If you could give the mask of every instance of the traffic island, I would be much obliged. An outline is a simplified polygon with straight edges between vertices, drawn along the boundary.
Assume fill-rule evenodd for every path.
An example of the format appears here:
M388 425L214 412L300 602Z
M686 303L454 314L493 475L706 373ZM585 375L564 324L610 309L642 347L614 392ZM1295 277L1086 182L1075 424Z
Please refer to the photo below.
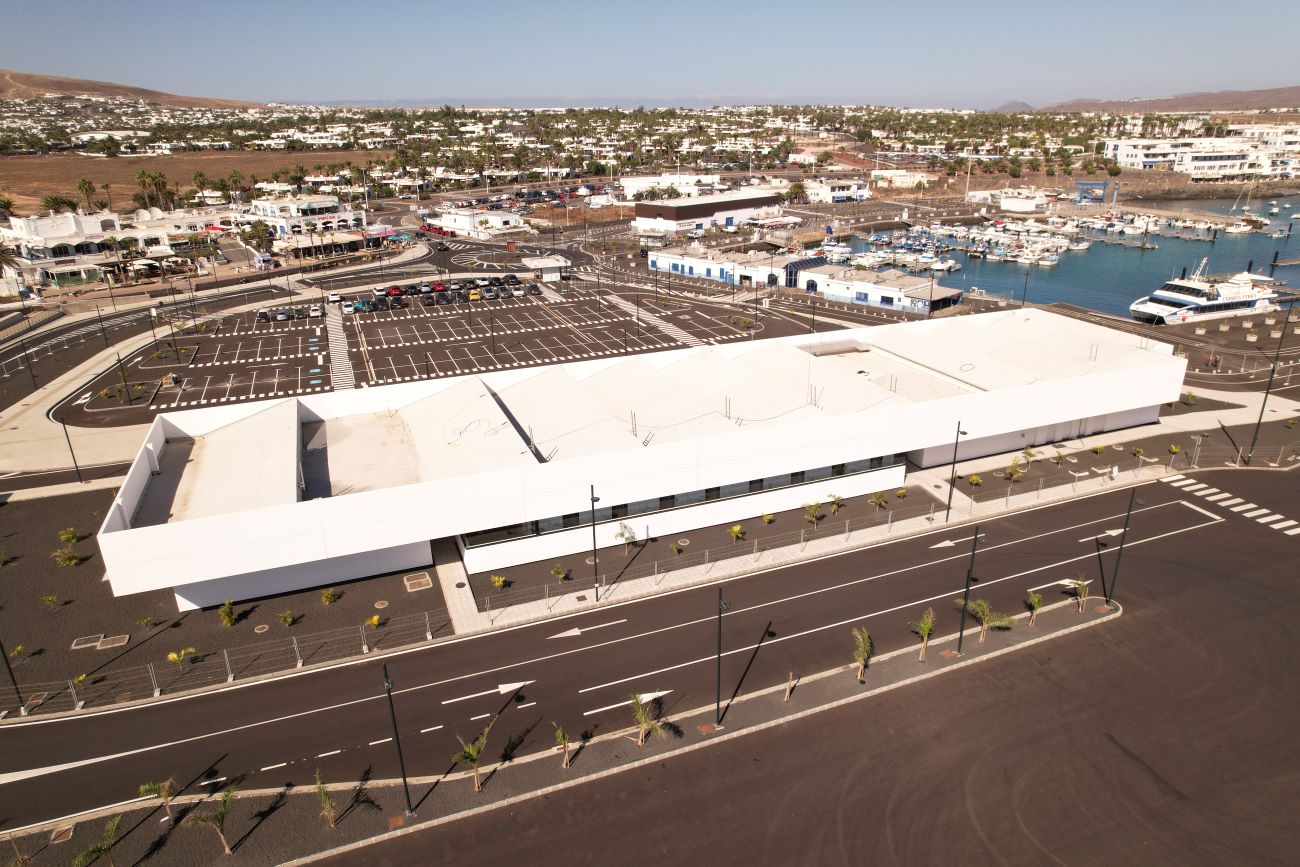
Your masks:
M160 855L169 863L225 863L221 841L209 821L220 806L222 787L239 786L225 815L223 833L237 857L229 863L306 864L534 798L554 795L567 789L750 734L780 727L831 709L857 704L865 720L874 696L1107 623L1123 613L1100 600L1067 598L1041 608L1031 628L1029 611L1012 618L1010 628L990 628L981 642L979 622L971 619L962 638L962 654L956 654L957 633L931 638L921 661L921 641L868 658L862 685L848 625L843 626L846 664L823 672L791 672L781 683L724 685L722 706L684 707L671 692L642 696L639 714L628 700L625 729L569 733L566 749L547 720L528 718L523 733L499 720L489 734L477 775L482 790L476 791L474 768L446 757L447 772L409 779L415 814L408 817L401 780L364 778L314 787L309 781L266 788L270 773L220 771L211 784L193 780L201 795L184 794L170 800L171 821L159 800L151 799L123 812L111 854L118 863L134 863ZM105 810L20 831L13 842L32 865L63 864L104 839L106 825L122 810ZM956 614L945 609L940 618L951 625ZM520 753L502 761L497 760L503 751ZM919 612L897 612L902 618Z

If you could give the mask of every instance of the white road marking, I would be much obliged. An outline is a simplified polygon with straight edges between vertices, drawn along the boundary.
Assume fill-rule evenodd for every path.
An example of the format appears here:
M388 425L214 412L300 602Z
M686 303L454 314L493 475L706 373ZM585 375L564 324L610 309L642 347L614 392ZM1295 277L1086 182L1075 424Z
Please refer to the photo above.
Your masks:
M517 705L515 709L523 709L534 706L538 703L534 701L526 703Z
M1225 507L1229 507L1243 502L1241 498L1235 498L1235 497L1219 503L1219 505Z
M1300 534L1300 527L1296 527L1296 528L1285 531L1285 534L1289 536Z
M1206 500L1210 502L1218 502L1228 498L1231 496L1229 493L1221 492L1212 496L1206 497Z
M479 715L470 718L470 721L475 721L490 717L493 714L487 713Z
M1271 514L1257 519L1257 523L1266 524L1280 520L1285 516L1278 514Z
M374 746L383 744L389 742L393 739L390 737L369 742L367 746Z
M1255 518L1270 511L1269 509L1263 508L1243 513L1242 517L1251 518Z
M1232 507L1231 511L1238 513L1242 512L1246 510L1256 508L1256 504L1252 503L1247 503L1233 508Z
M287 766L287 762L280 763L260 768L260 771L263 772L285 767Z
M339 754L343 751L341 749L337 749L332 751L319 754L315 757L319 758L323 758Z
M443 729L443 725L437 725L425 729L421 729L419 733L427 733Z
M588 716L603 712L620 708L630 705L631 699L606 707L584 712L583 716ZM647 702L666 695L672 692L672 690L665 690L639 694L639 697L642 702Z
M1195 492L1202 489L1210 487L1203 483L1196 484L1181 488L1185 492Z
M1163 477L1162 480L1167 483L1172 483L1175 481L1180 480L1186 477L1180 474L1176 474L1169 476Z
M1205 509L1193 503L1185 501L1180 501L1180 503L1188 508L1218 521L1223 519L1215 513Z
M522 682L498 685L495 689L491 689L473 694L459 697L443 701L442 704L449 704L495 694L500 695L504 695L515 692L536 681L526 681Z
M1073 585L1073 581L1069 579L1063 579L1031 588L1028 589L1031 591L1035 591L1052 587L1068 587ZM1091 580L1090 580L1084 583L1091 583Z
M1172 482L1171 484L1176 487L1182 487L1186 485L1192 485L1197 481L1194 479L1184 479L1177 482Z
M929 546L932 549L951 547L968 540L961 539L959 540L945 540L933 545ZM985 534L981 533L979 537L983 537Z
M216 778L202 781L201 780L200 785L214 785L221 782L225 781L227 778L224 776Z
M768 645L854 624L866 619L896 612L927 603L951 598L954 592L950 590L930 597L913 600L890 608L858 615L841 621L766 640ZM581 693L659 675L695 664L712 662L718 657L713 654L578 690ZM984 587L1077 562L1091 560L1097 554L1089 553L995 579L984 579L981 583ZM1211 516L1213 520L1128 543L1129 546L1135 546L1207 527L1227 520L1200 509L1195 510ZM723 652L723 656L752 652L757 645L751 644ZM1194 508L1182 500L1175 503Z
M1097 534L1094 536L1087 537L1077 540L1080 542L1086 542L1093 541L1103 536L1112 537L1120 535L1124 532L1122 528L1120 529L1109 529Z
M1196 495L1200 497L1206 497L1213 494L1219 493L1221 489L1213 488L1208 488L1196 492Z
M626 623L627 619L621 619L616 621L590 626L580 627L576 627L548 637L551 639L573 637L577 637L583 633L610 626Z
M1279 530L1296 525L1298 521L1292 520L1288 520L1278 523L1272 525L1272 528Z

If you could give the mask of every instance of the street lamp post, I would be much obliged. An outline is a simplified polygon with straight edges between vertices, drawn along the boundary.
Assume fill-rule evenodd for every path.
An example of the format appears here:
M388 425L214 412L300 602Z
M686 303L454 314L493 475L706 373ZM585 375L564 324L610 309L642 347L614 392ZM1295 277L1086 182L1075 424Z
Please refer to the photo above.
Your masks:
M405 816L414 816L414 808L412 803L404 760L401 747L400 740L392 694L393 685L388 675L386 663L383 663L383 686L387 699L393 735L393 739L396 749L402 780L406 804Z
M959 636L956 654L960 656L963 648L964 632L968 609L970 586L979 580L973 576L978 546L982 543L978 524L974 529L974 535L972 539L971 552L965 579L962 605L960 615Z
M596 505L600 500L594 493L594 484L590 488L592 544L593 583L596 601L599 601L599 581L596 528L596 514L595 516Z
M158 313L156 306L149 309L149 321L154 349L155 352L158 352L157 338L156 334L155 323Z
M107 339L102 318L102 314L99 305L95 305L98 323L101 336L104 341L106 347L108 347L109 343Z
M1282 332L1272 363L1269 377L1263 399L1261 403L1260 413L1255 426L1250 447L1244 459L1244 464L1249 466L1257 443L1266 405L1271 393L1279 364L1280 355L1287 331L1290 324L1292 307L1288 307L1288 313L1283 325Z
M16 699L18 710L20 716L26 716L26 711L25 706L20 689L12 670L9 660L9 655L1 640L0 643L0 658L3 658L6 670Z
M715 727L721 727L722 718L721 705L721 667L722 645L722 618L725 611L729 609L729 604L724 601L722 587L719 585L718 592L716 617L717 627L716 679L715 702Z
M76 474L79 483L85 483L83 479L67 429L67 425L65 421L60 420L60 422L69 450Z
M967 434L961 427L961 422L958 421L954 438L952 463L950 477L950 485L947 498L947 503L945 513L945 522L950 520L953 495L955 489L956 471L956 464L959 440L960 436Z
M1131 489L1129 502L1127 510L1119 548L1117 554L1116 563L1112 575L1111 583L1106 595L1106 602L1108 606L1113 608L1113 597L1118 578L1127 535L1129 529L1132 512L1135 505L1144 505L1143 501L1136 499L1137 487Z
M25 343L25 338L20 337L20 344L32 384L33 389L37 389L37 385L33 369L33 361Z
M430 368L431 358L430 353L426 352L425 354L426 368L426 378L431 378Z

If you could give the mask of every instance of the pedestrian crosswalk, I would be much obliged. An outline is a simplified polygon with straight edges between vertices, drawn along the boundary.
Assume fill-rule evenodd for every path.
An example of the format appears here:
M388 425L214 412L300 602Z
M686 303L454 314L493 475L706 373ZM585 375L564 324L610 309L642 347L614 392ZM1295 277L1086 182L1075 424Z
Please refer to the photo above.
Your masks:
M337 304L330 304L326 312L326 325L328 337L331 372L331 382L335 390L350 389L355 387L355 375L350 357L341 313Z
M651 324L683 345L688 346L703 346L704 342L688 332L648 311L644 307L639 309L639 317L641 321ZM626 313L635 314L637 310L636 306L617 296L612 294L606 299L623 309Z
M1300 521L1294 520L1260 505L1243 499L1192 478L1177 474L1162 478L1162 481L1181 491L1204 499L1208 502L1224 508L1244 518L1250 519L1290 536L1300 535Z

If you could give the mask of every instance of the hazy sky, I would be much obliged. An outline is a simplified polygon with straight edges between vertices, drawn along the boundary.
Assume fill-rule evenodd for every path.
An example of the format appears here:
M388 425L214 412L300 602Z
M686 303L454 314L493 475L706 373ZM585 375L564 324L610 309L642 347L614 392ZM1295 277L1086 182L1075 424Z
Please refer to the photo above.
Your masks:
M550 0L381 0L212 0L208 2L67 0L0 0L4 30L0 66L25 71L119 82L183 94L267 101L418 100L465 102L704 104L738 102L879 102L903 105L991 107L1013 99L1037 105L1073 98L1159 97L1184 92L1300 85L1300 64L1294 42L1267 37L1300 34L1300 2L1290 0L1169 0L1165 2L1028 0L801 1L797 0Z

